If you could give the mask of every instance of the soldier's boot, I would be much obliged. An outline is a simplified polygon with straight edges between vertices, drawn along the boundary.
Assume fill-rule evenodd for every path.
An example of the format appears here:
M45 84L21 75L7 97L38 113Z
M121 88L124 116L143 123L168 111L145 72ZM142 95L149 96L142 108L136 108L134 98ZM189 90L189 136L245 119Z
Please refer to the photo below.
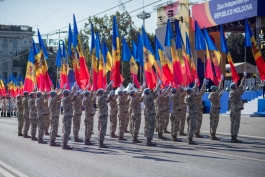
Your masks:
M119 136L119 140L126 140L124 141L128 140L122 136Z
M26 133L25 135L24 133L23 138L31 138L31 136L28 136Z
M175 142L181 142L181 140L176 137L178 136L175 135L173 136L172 137L172 141Z
M4 112L3 115L3 117L6 117L6 112Z
M53 141L50 141L49 145L52 146L56 146L56 147L60 146L60 144Z
M115 133L111 133L110 137L113 138L118 138L117 134L116 136Z
M134 137L132 141L132 143L142 143L142 141L138 140L137 137Z
M161 134L163 133L158 133L158 137L156 138L161 139L168 139Z
M156 146L156 143L151 142L151 140L147 140L146 146Z
M7 112L7 117L11 117L10 114L10 112Z
M14 112L14 116L17 116L16 113L17 112Z
M56 137L60 137L60 135L56 135Z
M188 139L188 144L191 145L196 145L198 144L191 139Z
M45 132L45 135L50 135L47 129Z
M102 142L104 141L103 140L99 141L99 148L108 148L110 147L106 145Z
M13 112L10 112L10 116L13 116Z
M129 132L126 128L125 133L130 133L130 130Z
M211 135L210 139L213 140L220 140L220 138L216 137L215 134L211 134Z
M31 140L34 141L38 141L38 140L35 136L31 136Z
M3 117L3 112L1 112L1 117Z
M165 128L164 133L171 133L166 129Z
M86 139L85 141L85 145L94 145L94 143L89 140L91 139Z
M198 138L203 138L203 136L198 133L195 133L195 137Z
M242 143L242 141L237 139L237 136L232 136L231 141L231 143Z
M23 136L23 134L22 133L18 133L18 136Z
M83 140L77 137L75 137L74 140L74 142L83 142Z
M72 147L66 144L68 143L64 142L62 146L62 149L68 150L72 150L74 148Z
M183 132L179 132L179 135L181 136L185 136L187 135Z
M46 144L48 143L41 138L39 138L38 141L39 144Z

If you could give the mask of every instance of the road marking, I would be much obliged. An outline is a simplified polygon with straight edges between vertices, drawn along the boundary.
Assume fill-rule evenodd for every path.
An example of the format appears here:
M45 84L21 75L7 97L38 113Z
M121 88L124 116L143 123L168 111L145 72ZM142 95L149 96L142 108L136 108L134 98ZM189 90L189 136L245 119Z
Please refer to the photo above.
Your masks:
M21 177L28 177L28 176L19 171L12 167L0 160L0 165L5 168L12 172L13 173ZM7 171L3 169L0 167L1 168L0 171L1 174L2 172L1 169L2 169L2 170ZM9 176L14 176L10 174L11 173L5 172L8 173Z
M254 136L248 135L243 135L239 134L239 136L244 137L252 138L265 139L265 137ZM216 133L218 134L231 135L230 133L218 132ZM202 132L206 133L204 132L209 133L209 131L208 131L200 131Z
M14 177L14 176L2 168L0 166L0 174L4 175L6 177Z

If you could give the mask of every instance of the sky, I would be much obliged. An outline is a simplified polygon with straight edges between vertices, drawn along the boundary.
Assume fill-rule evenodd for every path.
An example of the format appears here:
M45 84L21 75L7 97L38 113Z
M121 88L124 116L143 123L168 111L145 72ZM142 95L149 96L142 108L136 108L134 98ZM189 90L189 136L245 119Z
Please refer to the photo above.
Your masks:
M73 21L73 14L75 14L76 20L77 22L81 20L89 17L104 11L113 7L119 5L119 1L123 2L127 11L130 12L139 8L143 7L143 1L145 5L149 5L148 7L144 7L146 12L152 12L150 18L145 21L146 30L150 33L155 33L156 26L157 20L157 14L152 8L157 5L168 1L169 0L132 0L128 3L124 3L130 0L1 0L0 3L0 24L13 25L27 25L33 27L34 32L39 28L41 34L51 33L56 30L61 29L61 31L67 31L69 28L60 29L67 26ZM142 20L138 19L136 15L143 11L140 9L129 14L131 15L135 25L139 28L143 24ZM97 16L101 17L105 15L110 15L120 10L119 7L113 9L99 15ZM77 24L79 30L83 27L86 20ZM61 38L67 35L67 33L61 34ZM54 35L52 38L56 39L59 36ZM195 0L191 0L192 2L197 1ZM155 4L150 5L151 3Z

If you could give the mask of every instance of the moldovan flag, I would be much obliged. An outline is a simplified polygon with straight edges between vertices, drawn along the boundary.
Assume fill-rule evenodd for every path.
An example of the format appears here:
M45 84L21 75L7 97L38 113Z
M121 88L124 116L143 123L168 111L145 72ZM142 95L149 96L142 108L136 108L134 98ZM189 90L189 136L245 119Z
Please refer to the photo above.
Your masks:
M103 57L100 45L100 39L98 33L96 33L96 46L95 44L96 52L96 58L99 62L98 69L98 73L97 88L100 89L105 89L106 87L106 74L104 65L103 61Z
M252 48L252 52L260 75L260 77L262 80L263 82L265 79L265 63L260 51L259 47L258 47L254 36L251 30L247 19L245 19L245 45L246 47L250 47Z
M227 44L223 30L222 25L220 25L220 33L221 47L221 51L225 53L226 53L226 55L228 62L230 65L231 72L232 74L232 78L234 83L237 83L240 79L237 72L235 67L234 66L234 65L230 52L229 52Z
M133 56L134 55L132 55L127 43L126 42L126 41L123 36L122 39L122 60L125 61L129 62L130 66L130 69L131 77L136 87L139 88L140 86L140 84L137 78L138 70L138 66Z
M5 86L2 79L0 79L0 94L1 96L5 96L6 94Z
M166 46L170 47L171 52L171 56L173 64L173 86L176 87L182 83L183 81L183 79L181 69L180 61L178 56L177 53L175 39L174 39L170 24L170 22L168 19L167 24L166 33L164 46Z
M102 53L104 60L105 66L106 64L106 69L109 71L111 71L113 64L113 60L111 55L107 47L105 40L103 38L102 43Z
M41 63L42 68L43 80L43 84L44 84L41 91L48 91L48 92L50 91L53 84L52 83L48 73L48 66L46 61L48 58L48 54L46 50L45 46L40 34L39 29L38 31L39 48L40 49L39 52L40 61L42 64Z
M161 64L162 68L162 75L164 80L162 80L164 84L165 86L166 84L166 86L170 84L173 80L172 74L169 67L168 62L165 57L164 54L164 50L161 44L155 35L155 42L156 50L155 57L156 55L156 60L159 60Z
M41 58L35 44L34 39L33 41L32 47L33 53L34 61L36 77L37 86L40 91L44 91L44 85L45 87L43 75L42 68ZM31 89L30 93L32 91Z
M79 57L80 68L79 77L79 85L81 89L84 89L89 84L90 76L86 63L82 49L82 45L80 37L78 33L77 24L76 25L75 15L73 15L74 32L73 35L73 45L76 50L77 50Z
M93 82L92 86L93 91L95 91L99 88L97 86L98 74L97 58L96 55L96 42L94 34L94 29L92 23L91 25L91 48L90 52L92 56L92 66Z
M211 79L216 86L218 85L218 81L215 76L214 70L213 69L213 65L211 60L210 53L208 49L208 47L206 44L206 65L205 74L205 78Z
M36 75L35 66L35 62L33 50L33 46L31 46L30 51L28 58L27 68L26 71L26 75L25 79L24 86L23 90L29 92L33 91L35 84Z

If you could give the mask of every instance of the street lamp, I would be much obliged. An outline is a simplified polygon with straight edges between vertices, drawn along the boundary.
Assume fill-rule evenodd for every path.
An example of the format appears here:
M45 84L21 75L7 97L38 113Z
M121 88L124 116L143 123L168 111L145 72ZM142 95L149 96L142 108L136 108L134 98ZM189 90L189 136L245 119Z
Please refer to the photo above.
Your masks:
M143 19L143 25L145 28L145 19L147 19L151 17L151 14L144 11L140 13L136 16L140 19Z

